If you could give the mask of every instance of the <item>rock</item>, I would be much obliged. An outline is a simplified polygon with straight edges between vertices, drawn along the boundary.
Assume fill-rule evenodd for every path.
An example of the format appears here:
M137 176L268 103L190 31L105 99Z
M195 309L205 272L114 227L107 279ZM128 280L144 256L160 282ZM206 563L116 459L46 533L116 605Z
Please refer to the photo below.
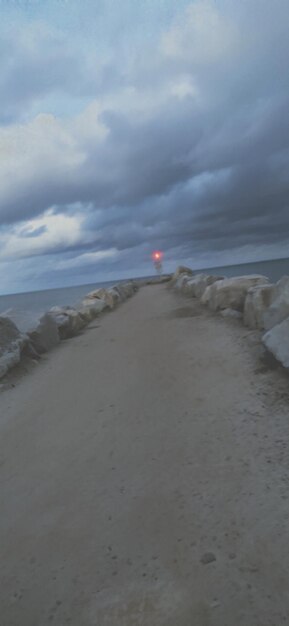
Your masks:
M121 296L117 289L114 287L112 287L108 289L109 298L110 296L112 299L113 304L113 308L115 308L122 300Z
M184 284L183 289L183 293L188 296L191 297L195 297L194 290L195 282L194 278L192 278L189 276L187 276L187 279Z
M85 300L98 300L96 299L104 300L110 309L114 309L121 301L125 301L127 298L132 296L138 289L138 285L136 281L129 281L127 282L119 283L111 287L107 288L100 288L88 293Z
M114 302L114 307L121 302L124 302L127 298L127 296L123 288L118 285L114 285L108 289L108 292L112 291L117 294L117 299L113 298Z
M132 282L127 282L125 283L120 283L115 287L118 287L122 293L123 293L125 298L131 298L134 293L134 288Z
M184 293L189 296L194 297L201 298L205 291L207 287L213 284L217 281L223 279L223 277L209 275L201 273L196 275L192 278L189 278L184 286Z
M271 329L263 336L262 340L265 346L284 367L289 368L289 316L279 324L276 325Z
M133 292L134 293L136 293L138 290L144 283L142 283L141 279L136 279L128 281L131 286L132 286Z
M266 277L258 275L249 275L247 276L241 276L219 280L207 288L206 299L211 310L215 311L229 308L241 311L243 311L247 293L250 288L257 285L268 284L269 281Z
M93 291L87 294L86 299L90 299L92 300L99 299L104 300L109 308L112 309L115 307L113 295L107 289L103 288L99 288L99 289Z
M120 283L113 286L112 289L118 293L121 301L125 301L128 298L133 295L133 290L129 283Z
M271 305L269 307L264 313L264 327L267 331L284 320L289 316L289 276L283 276L277 283L273 292Z
M39 355L40 354L44 353L55 347L60 342L60 338L57 325L55 321L49 314L45 314L39 319L38 323L34 329L32 328L27 332L29 339L33 347Z
M184 289L187 282L188 282L190 278L191 277L186 274L181 274L177 280L174 286L175 288L176 289L184 292Z
M211 286L208 286L205 290L201 298L201 303L204 305L209 305L210 298L211 294Z
M201 559L201 563L206 564L204 565L209 564L215 561L216 561L216 557L214 553L208 552L203 555Z
M4 376L8 370L19 362L22 354L37 359L39 355L57 345L61 339L66 339L76 335L91 321L107 308L113 308L120 302L132 296L138 289L138 281L125 281L107 289L101 288L89 293L77 309L69 306L61 307L57 306L52 308L46 314L23 311L7 311L5 316L0 317L0 377Z
M6 312L7 317L13 321L21 333L26 334L33 349L37 355L45 353L60 343L60 339L57 325L50 315L46 314L29 311L13 310L11 309ZM31 353L32 356L33 351Z
M101 299L97 299L93 300L88 298L85 298L77 309L79 313L84 319L87 324L89 323L108 307L107 303Z
M269 284L264 285L259 285L249 289L245 300L244 311L244 324L252 329L265 329L265 322L264 318L266 313L272 302L275 291L275 285ZM288 315L289 317L289 310Z
M88 325L92 320L93 322L94 317L92 313L92 308L89 307L91 306L83 306L82 304L77 306L77 310L79 314L85 325Z
M181 274L185 274L189 276L192 276L194 272L190 268L183 266L179 266L173 275L170 282L173 287L176 283Z
M196 297L196 288L199 283L201 279L201 275L202 277L204 276L200 274L193 277L187 276L186 275L187 280L184 284L183 289L184 294L190 297Z
M21 333L13 321L6 317L0 317L0 378L2 378L9 370L20 362L21 353L27 341L27 337Z
M56 306L51 309L48 313L55 322L58 328L60 339L67 339L76 335L83 329L86 324L83 318L77 310L69 306L65 307L60 307Z
M104 288L99 288L97 289L92 291L88 293L85 297L85 299L92 299L90 300L97 299L105 299L105 294L106 296L107 290Z
M242 319L242 314L241 312L234 309L228 308L221 311L221 315L226 318L230 317L231 318L238 319Z

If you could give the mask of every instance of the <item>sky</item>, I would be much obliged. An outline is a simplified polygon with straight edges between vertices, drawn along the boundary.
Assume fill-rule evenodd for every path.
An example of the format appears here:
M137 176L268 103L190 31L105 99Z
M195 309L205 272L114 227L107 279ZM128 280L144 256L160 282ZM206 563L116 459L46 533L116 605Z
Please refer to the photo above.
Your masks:
M199 268L289 256L289 40L288 35L289 5L287 0L118 0L0 0L0 294L81 284L154 273L150 254L156 249L164 250L164 270L171 271L181 262Z

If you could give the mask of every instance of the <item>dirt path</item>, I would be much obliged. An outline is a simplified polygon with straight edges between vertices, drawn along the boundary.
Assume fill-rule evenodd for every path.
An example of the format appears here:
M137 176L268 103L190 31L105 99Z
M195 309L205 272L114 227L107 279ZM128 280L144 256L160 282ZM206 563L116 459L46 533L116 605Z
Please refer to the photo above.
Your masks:
M175 295L163 287L148 287L113 313L98 320L84 334L55 350L28 376L22 378L15 388L0 395L1 595L0 626L192 626L278 626L289 623L288 560L289 530L289 459L288 452L289 424L288 376L267 367L254 334L235 323L204 312L196 302Z

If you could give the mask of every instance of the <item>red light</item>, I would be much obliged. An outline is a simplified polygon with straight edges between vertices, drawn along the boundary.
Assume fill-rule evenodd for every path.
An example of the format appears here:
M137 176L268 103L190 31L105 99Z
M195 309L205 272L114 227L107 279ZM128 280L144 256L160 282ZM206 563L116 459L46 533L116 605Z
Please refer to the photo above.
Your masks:
M163 255L164 254L160 251L155 251L154 253L153 251L152 257L154 261L160 261L162 259Z

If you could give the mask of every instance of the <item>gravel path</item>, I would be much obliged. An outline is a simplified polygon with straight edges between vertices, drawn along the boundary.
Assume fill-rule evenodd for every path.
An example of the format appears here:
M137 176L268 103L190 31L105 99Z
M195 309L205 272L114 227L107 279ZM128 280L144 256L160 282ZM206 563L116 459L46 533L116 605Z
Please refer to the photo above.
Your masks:
M289 524L289 454L289 394L288 375L265 359L257 335L243 328L239 322L211 315L196 302L176 295L164 287L146 287L116 311L97 320L80 336L63 344L39 363L28 376L21 376L14 388L0 394L0 510L1 626L182 626L278 626L289 623Z

